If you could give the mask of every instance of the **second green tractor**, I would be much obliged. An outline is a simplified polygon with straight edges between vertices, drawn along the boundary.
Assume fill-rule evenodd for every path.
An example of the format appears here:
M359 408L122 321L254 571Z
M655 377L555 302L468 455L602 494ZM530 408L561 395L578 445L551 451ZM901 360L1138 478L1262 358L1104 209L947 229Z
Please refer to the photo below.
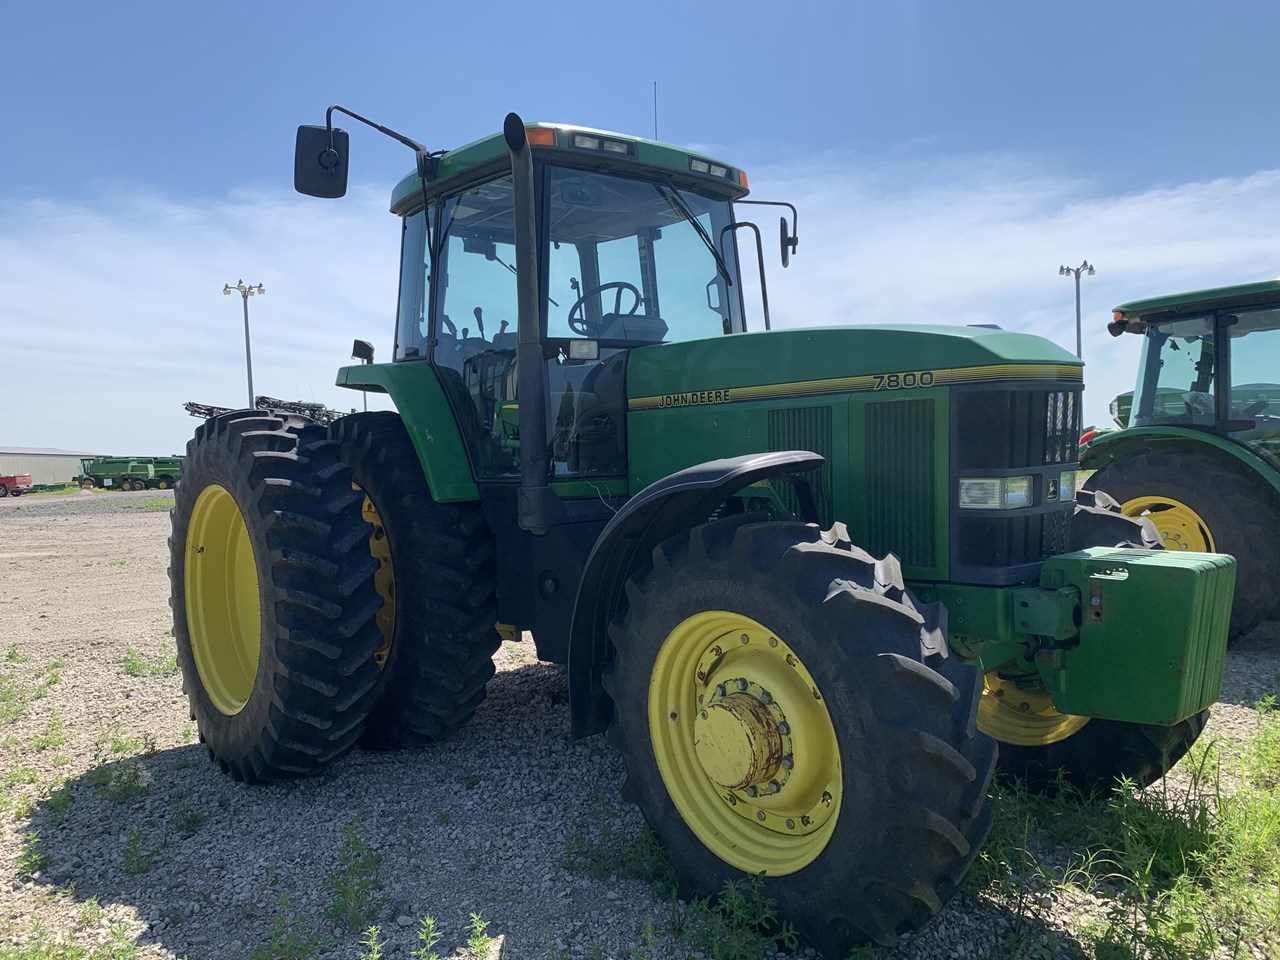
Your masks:
M251 409L207 420L190 443L173 515L171 572L175 634L192 711L212 758L233 777L252 782L313 774L357 744L385 748L434 742L463 724L483 702L500 638L530 631L540 659L566 665L573 735L606 733L626 763L626 790L664 844L686 895L715 895L727 880L763 874L764 891L810 943L832 958L867 940L886 943L934 916L959 887L991 827L988 788L1000 754L1010 776L1104 788L1123 775L1146 784L1164 774L1196 738L1219 691L1235 564L1226 556L1160 550L1151 524L1123 517L1103 495L1075 501L1082 365L1036 336L967 327L883 326L771 330L766 297L749 311L741 274L765 248L742 170L696 151L582 127L526 123L510 114L502 132L445 153L379 127L418 155L390 201L401 231L399 299L391 361L344 367L339 385L388 396L396 411L351 414L330 425ZM333 107L325 125L299 128L294 184L308 195L340 197L347 187L348 135L331 124ZM796 251L795 213L786 205L769 242L786 260Z

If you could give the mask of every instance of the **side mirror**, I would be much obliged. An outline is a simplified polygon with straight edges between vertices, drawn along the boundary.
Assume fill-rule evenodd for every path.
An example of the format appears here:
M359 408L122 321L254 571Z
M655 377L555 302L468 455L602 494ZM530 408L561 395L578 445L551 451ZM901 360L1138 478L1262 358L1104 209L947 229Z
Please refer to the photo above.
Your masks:
M353 343L351 355L353 359L357 359L364 363L372 363L374 358L374 345L368 341L356 339Z
M798 236L791 233L786 217L782 216L780 220L779 228L781 255L781 261L783 268L789 267L790 257L796 253L798 245Z
M349 150L349 137L346 131L335 128L331 130L325 126L302 125L298 127L295 151L295 168L294 185L297 192L319 198L338 198L345 195L347 185Z

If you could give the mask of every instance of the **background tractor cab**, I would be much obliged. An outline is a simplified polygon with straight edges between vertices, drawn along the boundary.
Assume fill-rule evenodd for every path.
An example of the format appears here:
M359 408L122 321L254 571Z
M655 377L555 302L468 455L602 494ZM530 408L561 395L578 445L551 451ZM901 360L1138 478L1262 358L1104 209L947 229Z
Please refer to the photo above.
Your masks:
M1280 615L1280 604L1274 596L1272 571L1280 556L1280 353L1280 281L1267 281L1132 301L1117 307L1107 329L1115 336L1135 333L1143 338L1135 389L1112 400L1112 414L1122 429L1098 434L1082 450L1082 467L1098 471L1089 482L1119 498L1125 513L1152 519L1169 549L1228 552L1240 561L1231 631L1237 637L1264 619Z

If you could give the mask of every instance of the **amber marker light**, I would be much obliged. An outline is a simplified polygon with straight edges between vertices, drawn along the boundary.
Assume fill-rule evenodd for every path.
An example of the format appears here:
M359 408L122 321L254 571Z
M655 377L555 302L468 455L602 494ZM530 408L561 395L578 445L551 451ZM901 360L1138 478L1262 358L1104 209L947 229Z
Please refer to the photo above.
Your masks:
M546 127L527 127L526 132L528 143L533 146L547 146L552 147L556 146L556 132L554 128Z
M745 171L739 170L739 181L741 186L745 189L749 188L748 179L747 175Z

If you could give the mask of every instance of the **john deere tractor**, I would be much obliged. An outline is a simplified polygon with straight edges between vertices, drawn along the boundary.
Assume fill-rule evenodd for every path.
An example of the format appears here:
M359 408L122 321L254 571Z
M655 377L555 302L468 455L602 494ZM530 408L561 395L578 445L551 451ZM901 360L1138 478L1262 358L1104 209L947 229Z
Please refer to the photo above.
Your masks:
M1116 307L1108 330L1117 337L1127 332L1143 337L1136 390L1113 401L1113 413L1122 429L1101 434L1084 447L1083 465L1097 470L1088 483L1116 496L1125 515L1149 518L1160 531L1166 549L1230 552L1239 564L1230 635L1243 635L1263 620L1280 616L1280 601L1272 579L1280 556L1280 345L1280 280L1139 300Z
M502 133L441 153L378 126L417 153L417 166L391 196L403 235L393 359L342 368L339 385L388 395L396 412L353 413L325 426L293 414L246 410L209 418L191 440L173 515L171 572L175 629L191 709L212 758L234 778L260 782L314 773L358 743L388 748L434 741L466 722L484 698L500 636L531 631L540 659L566 665L574 735L606 732L626 762L627 792L662 839L687 895L715 893L726 880L760 874L784 917L830 957L868 939L885 943L934 915L959 886L991 826L987 795L1000 740L1012 775L1105 786L1121 775L1146 783L1162 775L1193 741L1219 692L1234 564L1230 557L1147 549L1154 528L1122 516L1102 495L1075 503L1082 365L1040 338L990 329L918 326L770 330L766 295L749 324L740 260L763 247L742 170L696 151L581 127L526 123L510 114ZM299 128L294 183L305 194L337 198L347 188L348 134L332 125L333 106L324 126ZM798 246L792 210L776 233L784 263ZM353 356L372 362L372 348L358 340Z

